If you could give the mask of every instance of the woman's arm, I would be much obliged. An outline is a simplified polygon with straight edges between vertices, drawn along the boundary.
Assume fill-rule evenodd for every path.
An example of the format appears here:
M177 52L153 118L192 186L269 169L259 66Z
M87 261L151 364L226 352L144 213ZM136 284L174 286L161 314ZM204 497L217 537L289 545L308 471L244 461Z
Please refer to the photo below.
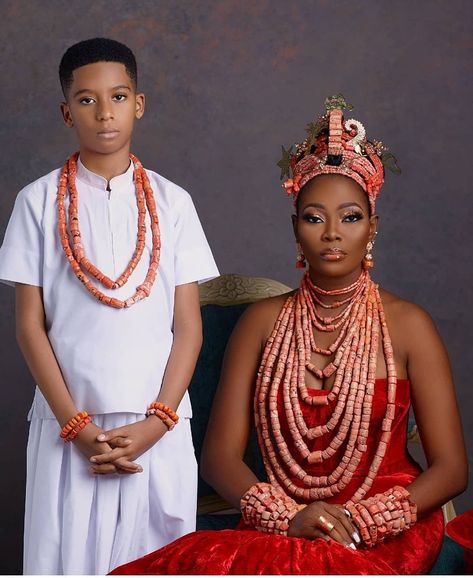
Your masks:
M257 371L259 366L263 347L283 303L282 298L273 298L256 303L249 307L239 320L228 343L223 363L220 382L214 400L202 451L201 462L201 475L227 501L238 508L243 494L247 489L259 481L243 460L253 421L253 401Z
M419 307L406 302L402 316L404 337L407 349L407 368L410 381L413 407L416 421L427 461L428 467L408 488L420 514L426 513L438 507L465 490L467 483L467 462L462 430L448 355L431 317Z
M201 474L225 500L239 509L241 497L252 486L260 481L243 460L253 422L253 404L257 371L261 361L262 351L286 297L282 296L258 302L250 307L241 317L229 341L225 355L220 382L216 393L205 439L201 459ZM329 539L316 524L321 514L335 526L330 537L347 546L355 547L353 540L359 541L356 530L340 507L320 501L310 505L297 514L290 522L289 535L313 539L317 537Z

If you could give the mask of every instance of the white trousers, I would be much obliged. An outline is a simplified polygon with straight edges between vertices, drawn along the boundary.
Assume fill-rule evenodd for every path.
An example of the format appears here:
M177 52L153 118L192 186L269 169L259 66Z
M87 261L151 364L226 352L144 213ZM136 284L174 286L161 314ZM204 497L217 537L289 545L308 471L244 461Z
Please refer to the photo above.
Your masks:
M73 444L63 442L59 437L59 427L56 420L32 417L27 452L27 476L24 551L24 574L105 574L120 565L144 555L195 529L197 485L197 468L191 435L189 419L181 419L173 430L167 433L149 450L135 461L143 467L143 472L138 474L94 476L90 473L88 461ZM107 430L143 419L143 415L126 413L93 416L94 423Z

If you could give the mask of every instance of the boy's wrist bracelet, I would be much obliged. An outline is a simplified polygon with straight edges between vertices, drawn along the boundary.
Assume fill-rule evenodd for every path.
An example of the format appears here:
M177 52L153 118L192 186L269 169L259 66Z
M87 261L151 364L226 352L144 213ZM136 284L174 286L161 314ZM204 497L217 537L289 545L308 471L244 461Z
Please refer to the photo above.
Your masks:
M154 415L157 417L165 424L169 431L173 429L176 424L179 420L179 418L175 412L170 407L166 405L161 402L154 402L150 404L146 413L146 416Z
M71 418L64 426L59 434L61 439L65 442L69 442L74 440L82 429L89 423L93 420L86 411L81 411Z

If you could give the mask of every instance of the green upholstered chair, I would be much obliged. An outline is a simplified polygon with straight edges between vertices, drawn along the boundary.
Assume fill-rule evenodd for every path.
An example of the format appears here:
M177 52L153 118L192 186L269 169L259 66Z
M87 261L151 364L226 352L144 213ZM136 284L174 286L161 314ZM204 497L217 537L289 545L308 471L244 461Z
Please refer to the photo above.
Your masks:
M249 304L264 298L282 294L292 290L288 286L270 279L228 274L199 285L204 338L203 345L189 389L193 409L192 430L197 460L199 461L204 437L213 399L218 382L225 348L231 333L238 319ZM197 529L221 529L235 527L241 515L213 491L199 475ZM463 567L463 549L446 535L441 553L430 574L460 574ZM246 463L253 469L260 479L265 479L265 474L255 435L253 431L245 458ZM408 438L410 442L421 443L415 422L410 420ZM452 502L443 506L444 519L446 523L456 516Z

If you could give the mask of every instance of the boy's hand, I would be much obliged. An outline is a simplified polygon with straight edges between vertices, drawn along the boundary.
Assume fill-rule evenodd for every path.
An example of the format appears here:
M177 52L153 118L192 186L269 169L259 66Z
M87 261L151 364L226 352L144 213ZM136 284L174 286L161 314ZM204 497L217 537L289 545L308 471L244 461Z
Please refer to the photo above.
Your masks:
M103 430L91 422L81 430L77 436L72 442L81 452L87 459L98 453L105 454L112 452L114 444L101 441L97 441L97 436L104 432ZM93 473L103 474L118 473L135 473L141 470L140 465L124 460L120 466L110 463L105 463L98 467L91 467ZM117 445L121 444L126 445L128 441L121 438L114 440Z
M168 431L167 428L160 419L154 416L150 416L144 420L104 432L100 432L96 438L97 443L105 443L108 445L116 445L113 449L100 452L96 452L90 456L90 460L93 465L93 469L105 467L105 465L113 465L118 468L129 469L133 461L149 449ZM142 471L141 467L137 466L141 469L134 471ZM118 440L123 440L118 443Z

